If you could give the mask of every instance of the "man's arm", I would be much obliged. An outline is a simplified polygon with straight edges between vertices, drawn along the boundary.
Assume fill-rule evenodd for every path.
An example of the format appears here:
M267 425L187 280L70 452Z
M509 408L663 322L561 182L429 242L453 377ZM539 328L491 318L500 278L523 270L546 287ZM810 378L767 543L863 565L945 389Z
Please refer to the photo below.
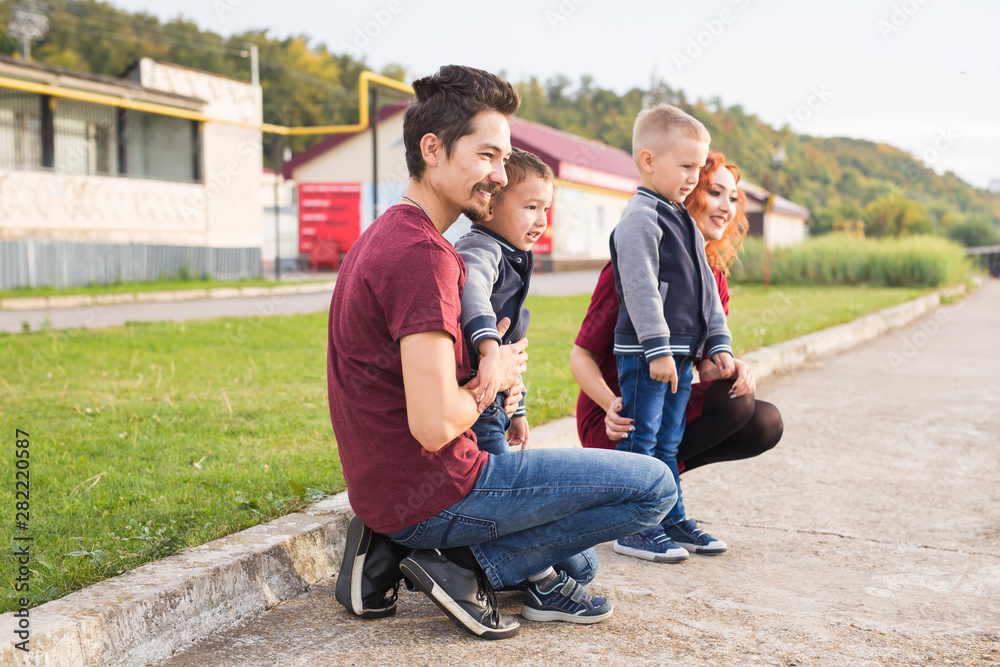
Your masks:
M408 424L412 435L427 451L436 452L467 430L480 416L474 392L478 384L475 379L464 387L458 385L455 374L454 339L445 331L428 331L405 336L400 341L402 369ZM526 338L518 342L500 347L500 363L509 378L508 387L527 369Z

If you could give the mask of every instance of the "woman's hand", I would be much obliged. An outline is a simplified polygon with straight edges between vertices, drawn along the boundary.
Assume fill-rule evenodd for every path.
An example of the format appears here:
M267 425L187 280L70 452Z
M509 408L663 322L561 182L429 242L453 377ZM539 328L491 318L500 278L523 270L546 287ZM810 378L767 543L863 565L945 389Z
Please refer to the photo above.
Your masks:
M734 363L736 372L736 380L730 391L730 397L734 398L745 395L754 393L756 388L755 376L752 367L737 359L734 359Z
M605 421L607 437L611 440L616 442L628 438L629 434L634 430L633 420L622 417L619 413L623 408L623 399L620 397L615 397L610 407L606 413Z

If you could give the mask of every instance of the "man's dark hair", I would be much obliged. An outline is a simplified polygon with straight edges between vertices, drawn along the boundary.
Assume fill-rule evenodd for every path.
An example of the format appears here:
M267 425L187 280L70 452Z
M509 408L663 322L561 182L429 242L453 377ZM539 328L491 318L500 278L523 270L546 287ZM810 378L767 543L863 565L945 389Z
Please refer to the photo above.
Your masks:
M509 83L486 71L458 65L442 66L436 74L416 80L412 84L417 100L409 105L404 113L403 134L407 167L410 176L418 180L422 177L426 166L421 153L420 141L427 133L437 135L449 158L456 140L473 132L473 118L482 111L491 110L509 116L514 114L520 106L520 98L515 88Z

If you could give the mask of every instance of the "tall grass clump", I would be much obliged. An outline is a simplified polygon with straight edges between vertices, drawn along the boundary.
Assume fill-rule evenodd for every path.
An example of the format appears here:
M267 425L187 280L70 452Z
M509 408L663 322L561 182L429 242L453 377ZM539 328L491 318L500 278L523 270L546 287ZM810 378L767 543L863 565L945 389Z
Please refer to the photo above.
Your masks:
M936 287L961 282L972 269L972 264L959 244L939 237L921 236L880 239L859 239L837 234L832 234L810 239L799 245L771 249L770 282L777 285L864 285L884 287ZM758 284L763 283L764 265L764 250L762 241L757 238L748 238L740 252L738 261L731 270L733 283Z

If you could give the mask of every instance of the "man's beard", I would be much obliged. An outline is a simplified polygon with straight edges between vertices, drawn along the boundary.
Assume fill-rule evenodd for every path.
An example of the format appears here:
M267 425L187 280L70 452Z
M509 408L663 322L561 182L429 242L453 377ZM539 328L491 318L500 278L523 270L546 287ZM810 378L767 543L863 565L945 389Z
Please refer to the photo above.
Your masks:
M484 220L490 212L490 208L493 201L500 189L499 187L488 184L480 183L473 190L473 197L476 197L477 193L481 191L490 193L490 199L484 203L483 209L470 205L462 209L462 213L473 223L478 223Z

